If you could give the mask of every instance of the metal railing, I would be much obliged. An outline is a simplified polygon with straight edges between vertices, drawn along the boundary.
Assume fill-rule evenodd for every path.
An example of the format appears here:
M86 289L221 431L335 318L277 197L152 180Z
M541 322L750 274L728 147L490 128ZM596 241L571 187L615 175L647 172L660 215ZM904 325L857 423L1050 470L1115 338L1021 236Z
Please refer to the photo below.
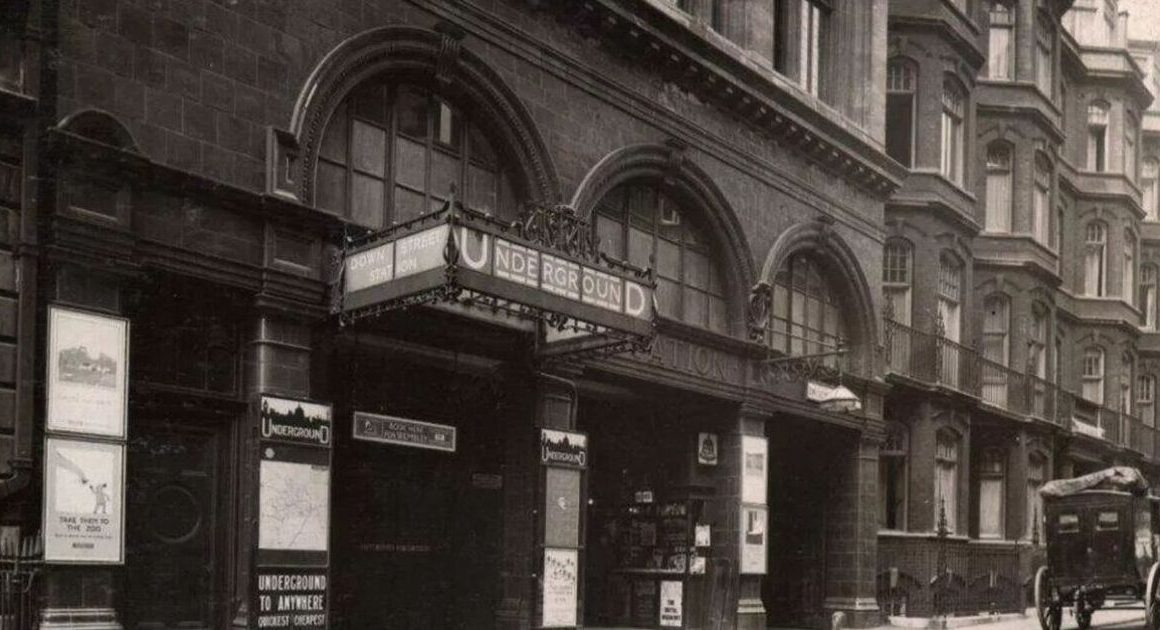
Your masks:
M899 538L879 536L877 595L880 606L887 615L925 617L940 614L969 614L1022 611L1024 606L1019 547L1015 544L998 544L940 538Z
M0 538L0 630L32 630L38 626L39 587L41 573L43 566L43 544L39 534L18 539Z

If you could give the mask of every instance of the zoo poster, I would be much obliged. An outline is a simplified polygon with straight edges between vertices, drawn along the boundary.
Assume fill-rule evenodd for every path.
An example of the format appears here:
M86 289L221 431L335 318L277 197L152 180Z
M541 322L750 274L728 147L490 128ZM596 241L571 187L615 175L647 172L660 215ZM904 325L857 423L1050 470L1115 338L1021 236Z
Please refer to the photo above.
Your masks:
M128 366L128 320L120 318L49 306L47 377L47 430L125 438L126 434L127 372Z
M44 505L45 561L50 562L121 564L123 560L125 445L47 437L45 449Z

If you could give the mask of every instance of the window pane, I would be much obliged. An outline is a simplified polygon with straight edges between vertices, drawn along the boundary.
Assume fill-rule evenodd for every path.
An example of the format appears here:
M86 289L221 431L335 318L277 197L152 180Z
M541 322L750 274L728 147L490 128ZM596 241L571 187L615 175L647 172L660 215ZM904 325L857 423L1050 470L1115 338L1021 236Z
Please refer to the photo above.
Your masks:
M663 239L657 239L657 257L656 266L658 274L665 277L676 280L680 280L680 246Z
M477 165L473 162L468 168L467 205L472 208L481 211L494 213L497 206L497 177L494 171Z
M496 153L490 144L477 127L473 126L470 129L470 155L473 162L477 162L485 166L495 167L497 163Z
M346 169L342 166L333 164L320 159L317 168L317 206L325 210L340 215L345 214L346 186Z
M708 326L708 297L705 293L689 288L685 288L684 292L684 310L682 316L683 321L696 325L703 326Z
M320 148L321 156L340 163L346 163L347 132L346 109L345 104L338 108L330 120Z
M399 133L405 134L418 139L426 139L428 132L427 118L428 106L428 99L426 95L416 93L410 90L405 90L400 92L396 109Z
M453 187L460 188L461 174L461 162L459 158L437 149L432 152L432 168L430 188L428 192L443 199L447 198Z
M691 286L703 290L709 288L709 258L704 254L693 250L685 249L684 281Z
M656 201L656 196L652 187L640 186L634 186L628 190L628 206L632 225L643 228L651 233L654 228L654 221Z
M396 152L397 158L395 165L395 178L396 182L418 190L424 190L426 186L426 146L399 136L396 140L397 148Z
M657 303L660 314L669 317L675 318L679 317L679 310L681 298L681 290L679 284L663 278L657 278Z
M422 215L425 210L425 200L424 196L401 187L395 187L394 212L393 223L401 223Z
M603 215L598 215L596 225L600 251L620 260L625 259L624 245L623 226L621 223Z
M352 127L353 142L351 159L353 167L371 174L381 177L385 176L385 156L386 134L384 130L356 119Z
M719 297L711 296L708 298L710 314L709 328L717 332L725 332L728 327L728 319L725 301Z
M979 533L980 537L1002 537L1003 532L1002 523L1003 483L1002 478L988 478L980 480L980 498Z
M384 125L386 124L386 110L385 89L382 83L374 83L361 86L353 92L351 98L353 115Z
M650 257L652 253L653 237L648 233L642 231L632 226L629 230L629 235L628 262L642 268L646 268L650 266Z
M359 224L371 227L381 227L382 219L384 192L384 182L355 172L352 184L351 209L351 220Z
M439 100L435 111L436 115L435 124L436 140L446 147L457 151L461 149L462 119L447 103Z

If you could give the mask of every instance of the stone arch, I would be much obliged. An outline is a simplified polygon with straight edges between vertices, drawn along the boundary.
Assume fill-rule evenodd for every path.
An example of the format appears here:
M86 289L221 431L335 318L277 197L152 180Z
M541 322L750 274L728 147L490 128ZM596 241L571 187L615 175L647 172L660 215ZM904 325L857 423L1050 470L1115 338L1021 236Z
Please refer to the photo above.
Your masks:
M294 193L307 204L313 199L314 168L322 135L333 111L356 86L373 77L388 74L434 87L441 93L471 105L473 116L493 133L501 148L512 160L528 200L541 203L555 203L560 197L560 188L556 168L528 110L499 74L468 48L461 45L462 33L455 27L443 23L434 30L405 26L390 26L372 29L350 37L328 53L313 70L301 89L289 122L289 131L300 154L288 173Z
M841 298L848 301L846 328L853 342L851 352L855 361L869 368L867 372L879 369L871 363L878 343L878 324L870 285L854 251L849 245L833 228L833 219L825 215L812 221L795 224L783 232L773 244L761 270L761 282L772 284L775 275L792 255L799 252L809 252L827 266L830 279Z
M599 202L617 186L636 180L649 180L661 183L662 189L700 211L699 215L717 245L719 261L722 265L729 291L729 307L735 321L743 314L746 292L756 280L752 254L740 224L730 204L711 177L684 154L685 146L675 140L665 144L641 144L627 146L609 153L590 170L578 186L570 202L580 216L590 218Z
M140 153L139 145L127 127L111 114L99 109L85 109L70 114L61 120L57 126L61 130L118 148L136 153Z

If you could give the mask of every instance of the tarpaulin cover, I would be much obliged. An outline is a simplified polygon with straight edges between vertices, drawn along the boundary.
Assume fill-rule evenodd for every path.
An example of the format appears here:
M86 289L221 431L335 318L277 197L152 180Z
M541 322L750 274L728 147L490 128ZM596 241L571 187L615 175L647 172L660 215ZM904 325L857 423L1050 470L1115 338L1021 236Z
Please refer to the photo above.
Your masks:
M1068 496L1086 490L1115 490L1137 494L1146 494L1149 488L1148 482L1137 468L1120 466L1109 468L1075 478L1054 480L1046 483L1038 490L1043 497L1059 497Z

